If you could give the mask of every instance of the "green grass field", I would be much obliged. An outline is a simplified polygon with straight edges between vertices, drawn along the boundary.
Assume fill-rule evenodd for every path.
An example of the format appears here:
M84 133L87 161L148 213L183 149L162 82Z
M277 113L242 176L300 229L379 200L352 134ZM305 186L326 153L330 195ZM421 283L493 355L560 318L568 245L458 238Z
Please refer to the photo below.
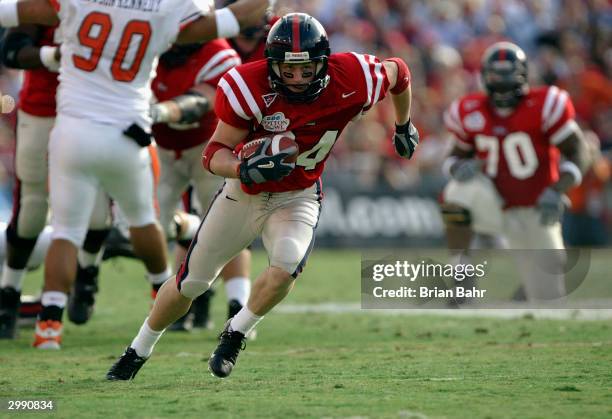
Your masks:
M230 379L220 380L209 375L205 361L215 345L215 336L223 323L225 304L222 290L216 295L214 305L215 332L164 335L154 354L133 382L106 382L103 375L136 333L149 307L149 291L141 265L128 260L116 260L103 264L100 295L93 320L83 327L67 324L62 351L44 352L30 348L32 330L23 328L17 341L0 341L0 398L23 399L54 399L58 408L51 415L66 418L99 417L289 418L294 417L335 418L355 417L386 418L597 418L612 417L612 329L610 321L598 321L473 318L387 315L369 312L337 314L289 314L274 311L260 324L258 340L248 343ZM304 274L284 304L307 304L333 302L360 302L360 253L315 250ZM29 276L28 287L32 292L40 285L40 271ZM257 253L255 271L259 271L265 262L264 254Z

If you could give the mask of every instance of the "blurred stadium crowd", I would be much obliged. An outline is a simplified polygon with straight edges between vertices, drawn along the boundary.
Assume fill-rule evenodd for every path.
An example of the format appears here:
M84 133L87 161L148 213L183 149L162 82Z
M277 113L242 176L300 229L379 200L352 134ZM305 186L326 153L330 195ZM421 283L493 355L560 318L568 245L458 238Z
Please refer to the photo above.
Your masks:
M572 209L568 215L567 234L584 230L584 218L595 237L594 244L604 244L608 241L605 226L612 224L612 190L610 181L612 165L612 2L608 0L278 0L277 14L282 15L291 11L305 12L317 17L328 30L333 52L349 51L374 53L381 57L399 56L408 63L412 72L414 121L421 133L422 143L415 158L409 161L397 159L390 142L393 114L388 101L377 107L365 117L348 127L328 163L327 178L356 180L364 188L386 188L406 192L424 184L433 190L440 190L444 182L440 167L453 142L442 121L443 112L454 99L479 88L479 60L485 48L496 41L508 39L520 45L528 53L531 84L556 84L569 92L576 108L578 121L587 135L596 162L582 185L571 193ZM0 72L0 91L3 96L0 130L0 219L6 221L10 217L14 143L14 114L11 110L10 97L17 97L21 80L19 72L2 68Z

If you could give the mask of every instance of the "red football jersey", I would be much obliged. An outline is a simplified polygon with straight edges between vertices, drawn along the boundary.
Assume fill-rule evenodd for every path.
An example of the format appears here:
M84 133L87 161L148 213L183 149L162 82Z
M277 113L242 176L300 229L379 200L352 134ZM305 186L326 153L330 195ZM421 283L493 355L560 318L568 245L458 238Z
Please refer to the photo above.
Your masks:
M497 114L484 93L471 94L453 102L445 114L444 119L447 129L455 134L458 146L467 150L475 149L476 157L485 161L483 172L493 179L497 189L505 202L505 207L533 206L544 189L558 180L560 153L556 145L577 129L574 108L568 93L554 86L532 88L510 115L504 117Z
M326 160L336 140L346 125L385 97L389 84L382 62L374 56L351 53L340 53L329 56L328 73L330 77L329 84L314 102L303 104L291 103L271 89L268 78L267 62L262 60L240 66L229 71L220 81L216 98L215 111L220 119L234 127L251 130L243 143L258 138L283 133L295 139L300 148L295 170L282 180L242 186L247 193L254 194L262 192L281 192L308 188L320 177Z
M54 117L56 114L56 103L55 99L58 83L58 73L51 72L44 68L28 70L24 71L24 79L20 93L19 102L20 109L29 114L42 117ZM54 34L56 27L42 27L42 32L41 37L37 43L37 46L45 46L54 45Z
M226 40L218 39L204 44L201 48L190 57L184 65L172 68L165 67L160 60L157 70L157 75L152 84L152 89L159 102L171 99L184 93L194 86L203 83L216 87L221 77L230 69L242 63L235 50L231 48ZM185 150L207 142L216 128L217 120L214 112L207 112L199 122L186 127L178 124L154 124L153 129L153 134L158 145L162 148L176 150Z

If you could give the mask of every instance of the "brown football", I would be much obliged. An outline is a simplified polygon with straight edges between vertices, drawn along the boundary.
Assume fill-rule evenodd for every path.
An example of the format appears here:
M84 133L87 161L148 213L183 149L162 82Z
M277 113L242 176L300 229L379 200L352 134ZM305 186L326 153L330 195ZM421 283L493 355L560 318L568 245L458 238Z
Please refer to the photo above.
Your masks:
M266 151L266 154L270 156L282 153L290 153L284 160L284 161L289 163L296 162L299 152L299 146L293 139L287 136L278 134L274 136L270 145ZM268 139L268 137L261 137L263 138L256 139L244 144L238 155L239 159L245 160L253 156L257 151L262 142Z

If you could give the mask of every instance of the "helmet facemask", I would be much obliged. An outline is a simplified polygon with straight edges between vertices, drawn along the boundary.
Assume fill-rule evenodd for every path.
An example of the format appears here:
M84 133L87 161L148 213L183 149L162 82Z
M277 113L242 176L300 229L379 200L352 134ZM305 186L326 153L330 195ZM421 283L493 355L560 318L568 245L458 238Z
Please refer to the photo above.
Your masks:
M316 59L305 61L297 61L287 60L283 61L272 59L268 59L268 65L270 77L270 82L272 89L276 91L284 97L290 102L297 103L309 103L316 99L328 85L330 78L327 72L328 62L326 57L320 57ZM295 85L282 80L284 75L285 79L291 78L289 74L282 74L281 67L282 63L289 64L305 64L310 63L314 64L314 79L306 84ZM299 86L305 86L304 90L298 91L294 90L290 87L296 87Z
M529 90L528 81L526 57L524 53L519 47L509 43L500 43L491 47L490 52L485 54L483 61L481 72L482 82L491 101L496 108L503 109L514 109Z

